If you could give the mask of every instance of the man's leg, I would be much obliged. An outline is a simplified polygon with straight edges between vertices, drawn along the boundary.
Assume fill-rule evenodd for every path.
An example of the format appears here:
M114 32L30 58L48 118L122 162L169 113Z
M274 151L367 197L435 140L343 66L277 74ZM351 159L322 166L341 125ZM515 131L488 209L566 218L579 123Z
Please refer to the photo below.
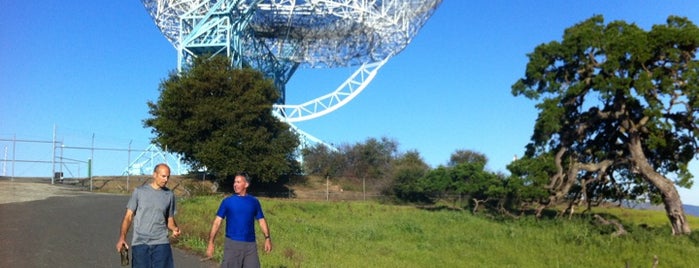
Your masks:
M156 245L151 246L152 267L159 268L170 268L174 267L174 264L172 252L170 244L162 244Z
M242 267L243 254L238 242L232 240L228 238L224 238L224 250L223 259L221 265L222 268L233 268L233 267L237 268Z
M223 259L221 265L222 268L234 268L247 267L243 265L245 257L245 246L243 242L234 241L228 238L225 238L224 245L224 254Z
M147 245L142 244L140 245L136 245L131 247L130 249L132 254L132 258L131 263L133 268L149 268L150 266L150 253L149 246Z
M243 242L244 244L244 253L245 255L243 261L243 267L250 268L260 268L260 262L258 254L257 246L255 242Z

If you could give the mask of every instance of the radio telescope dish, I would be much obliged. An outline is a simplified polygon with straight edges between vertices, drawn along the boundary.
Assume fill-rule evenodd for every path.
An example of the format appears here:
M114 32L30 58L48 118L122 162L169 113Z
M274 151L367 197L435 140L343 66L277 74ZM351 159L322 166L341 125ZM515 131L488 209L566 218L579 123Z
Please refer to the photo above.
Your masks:
M255 68L274 80L282 98L273 106L275 114L288 123L298 122L319 117L333 111L346 104L363 90L375 76L377 72L388 60L406 47L442 1L439 0L218 0L141 0L157 26L178 52L178 69L182 69L195 57L202 55L213 55L224 54L230 58L235 67L250 67ZM285 85L298 68L329 68L354 66L358 69L343 83L332 92L300 104L287 104Z

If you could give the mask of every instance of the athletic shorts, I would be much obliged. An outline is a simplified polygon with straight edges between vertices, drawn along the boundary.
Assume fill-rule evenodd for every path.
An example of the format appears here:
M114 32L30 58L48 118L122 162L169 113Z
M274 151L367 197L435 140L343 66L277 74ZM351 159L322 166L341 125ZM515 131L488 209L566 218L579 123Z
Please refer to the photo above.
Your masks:
M221 268L237 268L241 267L250 268L259 268L260 264L259 257L257 251L257 246L255 242L244 242L236 241L226 238L224 244L224 253L223 260L221 264Z

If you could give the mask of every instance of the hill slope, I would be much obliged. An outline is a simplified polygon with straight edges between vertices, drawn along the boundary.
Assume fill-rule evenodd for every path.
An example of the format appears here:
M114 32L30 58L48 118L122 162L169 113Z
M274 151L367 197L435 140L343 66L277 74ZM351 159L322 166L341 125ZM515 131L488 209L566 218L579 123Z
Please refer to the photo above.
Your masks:
M691 215L699 217L699 206L689 205L684 205L685 214L690 215Z

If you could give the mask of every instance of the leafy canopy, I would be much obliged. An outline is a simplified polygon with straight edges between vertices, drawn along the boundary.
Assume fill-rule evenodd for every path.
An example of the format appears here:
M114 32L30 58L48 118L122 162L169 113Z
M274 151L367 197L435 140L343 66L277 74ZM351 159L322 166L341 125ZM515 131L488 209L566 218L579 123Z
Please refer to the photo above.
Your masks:
M238 69L231 67L230 60L226 57L197 57L190 68L180 73L171 73L168 78L160 84L160 96L157 102L148 102L149 112L152 117L144 120L144 126L152 128L152 132L156 135L153 141L171 151L183 155L184 160L195 168L206 168L209 172L224 177L244 170L260 181L274 182L280 176L295 173L297 169L294 153L299 143L298 137L290 130L289 126L272 115L272 105L279 99L279 94L271 80L265 79L261 73L250 68Z
M650 196L664 201L673 225L673 231L687 232L688 228L683 225L681 204L674 184L690 188L693 180L687 166L699 149L699 63L696 54L699 44L699 28L686 18L670 16L666 24L653 26L649 32L622 21L614 21L605 25L602 16L595 16L566 30L561 42L555 41L540 45L530 54L525 76L512 86L512 93L539 101L536 105L539 113L525 159L529 162L511 166L520 174L533 174L541 176L538 172L521 170L527 167L548 167L550 182L545 186L552 194L552 201L566 196L571 189L578 189L589 200L594 197L603 198ZM553 168L546 164L537 164L531 161L551 161Z

